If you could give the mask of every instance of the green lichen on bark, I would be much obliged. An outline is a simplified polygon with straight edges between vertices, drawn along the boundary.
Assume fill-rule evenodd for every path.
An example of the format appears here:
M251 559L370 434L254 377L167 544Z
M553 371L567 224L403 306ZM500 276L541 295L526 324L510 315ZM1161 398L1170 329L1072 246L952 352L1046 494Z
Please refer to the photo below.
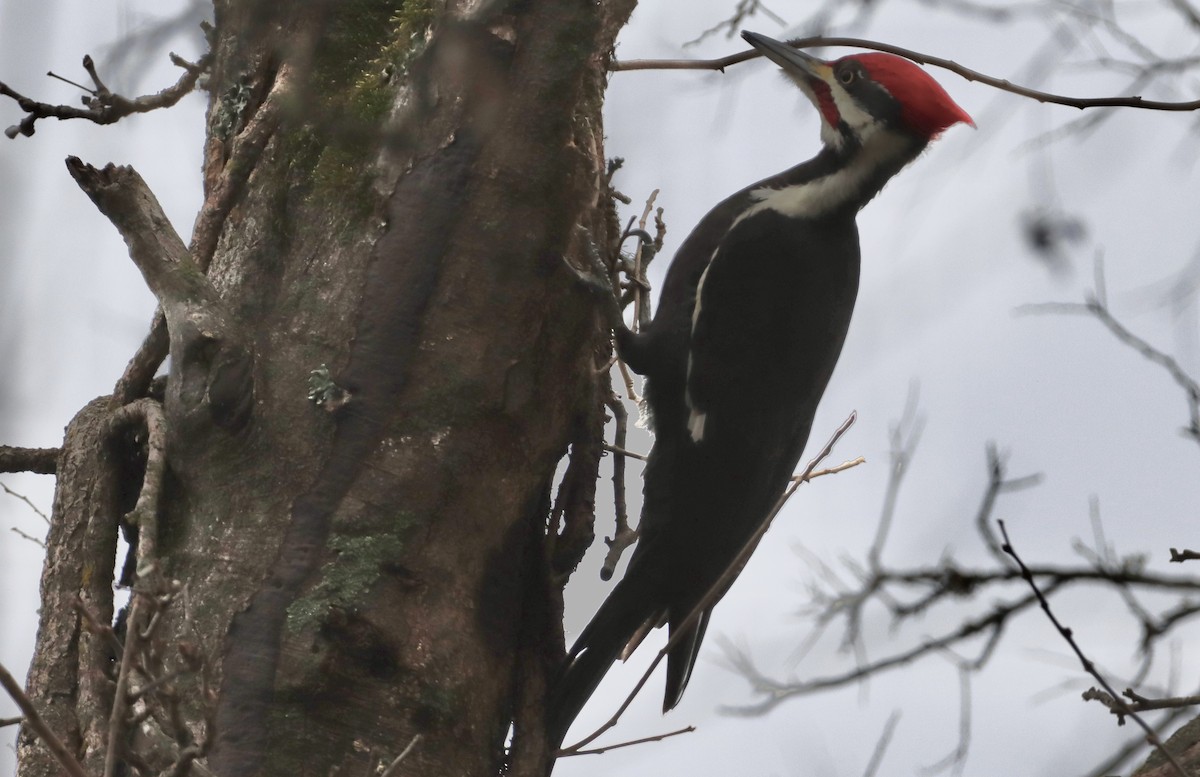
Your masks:
M298 598L288 609L288 630L294 633L309 629L323 621L330 609L335 607L350 610L355 609L380 576L385 565L399 558L405 545L400 536L411 521L401 517L391 532L382 534L358 535L334 535L329 542L329 548L338 555L321 569L321 581L306 594Z
M411 63L424 50L427 35L438 13L436 0L347 0L334 6L315 56L310 93L321 98L310 110L314 120L296 132L293 167L310 186L310 196L320 203L338 202L360 217L372 212L375 201L372 190L381 129L392 109Z

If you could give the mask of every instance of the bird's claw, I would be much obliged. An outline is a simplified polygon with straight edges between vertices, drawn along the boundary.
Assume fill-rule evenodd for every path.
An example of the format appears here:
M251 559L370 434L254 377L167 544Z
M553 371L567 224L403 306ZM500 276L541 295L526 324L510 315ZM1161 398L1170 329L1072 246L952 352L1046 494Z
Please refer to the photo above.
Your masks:
M615 330L625 326L619 301L614 290L610 270L604 262L586 227L578 226L583 255L589 267L581 269L572 264L565 255L562 262L586 290L597 298L608 326Z

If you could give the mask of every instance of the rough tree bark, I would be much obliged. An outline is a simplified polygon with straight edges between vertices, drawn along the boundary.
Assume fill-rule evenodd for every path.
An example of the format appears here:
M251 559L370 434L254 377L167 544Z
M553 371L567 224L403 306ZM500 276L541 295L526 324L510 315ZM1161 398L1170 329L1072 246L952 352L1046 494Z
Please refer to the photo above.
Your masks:
M614 240L600 118L608 53L636 0L491 2L402 0L289 3L219 0L215 4L205 162L205 203L188 246L175 235L135 170L69 159L70 172L124 236L165 317L112 396L89 403L70 425L57 465L58 484L42 586L42 620L27 689L30 697L89 774L327 775L372 773L414 742L404 762L405 775L474 775L543 773L551 757L539 733L545 677L562 655L560 578L591 534L588 512L603 408L597 380L609 348L592 301L562 264L593 241L603 252ZM116 535L123 522L137 549L123 576L136 590L121 645L110 631ZM563 500L576 506L557 546L546 522L555 467L571 446L574 466L592 470ZM19 741L19 777L49 777L63 770L28 728ZM150 382L157 353L169 338L168 379ZM153 409L162 404L165 452L156 450ZM310 402L310 374L325 367L329 375ZM134 694L112 715L117 683ZM516 737L507 755L504 738L514 720Z

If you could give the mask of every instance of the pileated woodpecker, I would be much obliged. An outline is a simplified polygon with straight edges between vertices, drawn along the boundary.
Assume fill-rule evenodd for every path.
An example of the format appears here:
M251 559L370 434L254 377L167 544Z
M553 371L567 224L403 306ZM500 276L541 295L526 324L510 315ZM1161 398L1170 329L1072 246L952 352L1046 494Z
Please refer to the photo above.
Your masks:
M617 349L624 362L647 378L645 390L655 441L646 466L640 538L625 574L573 646L548 703L548 735L558 744L610 666L651 628L668 623L673 635L742 550L783 492L803 452L816 409L842 348L856 298L860 260L855 215L893 176L921 153L930 141L957 122L974 123L933 78L907 59L881 53L855 54L827 63L763 35L744 31L743 38L781 68L817 108L821 118L822 150L811 160L748 186L715 206L685 240L668 271L654 320L638 334L617 325ZM691 674L712 608L711 602L668 653L664 713L678 703Z

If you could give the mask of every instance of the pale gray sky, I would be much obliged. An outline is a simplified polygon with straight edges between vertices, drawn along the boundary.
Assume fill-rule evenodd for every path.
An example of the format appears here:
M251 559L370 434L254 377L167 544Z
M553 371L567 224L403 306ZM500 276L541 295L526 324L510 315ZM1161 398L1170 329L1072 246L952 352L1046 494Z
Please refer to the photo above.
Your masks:
M1078 301L1092 283L1092 257L1103 251L1113 309L1135 331L1180 357L1183 366L1200 375L1194 316L1174 319L1141 291L1187 266L1197 252L1195 117L1185 114L1120 111L1089 136L1030 150L1028 140L1079 117L1073 109L1045 106L932 71L980 128L955 127L887 188L862 214L863 282L850 336L814 427L813 449L854 409L860 418L832 458L866 455L867 465L802 488L714 616L704 653L680 709L660 718L661 678L653 679L610 742L696 724L694 735L561 763L562 776L712 774L851 777L862 773L889 713L903 711L882 775L912 775L956 746L959 711L957 677L951 665L936 658L854 689L789 702L761 720L723 716L715 708L750 701L743 681L720 666L719 633L747 646L766 670L807 679L843 671L854 663L827 638L797 667L786 662L808 627L796 618L813 572L796 552L797 543L834 565L870 544L887 478L888 431L917 381L926 431L906 484L885 558L895 564L931 563L952 550L965 563L986 561L971 526L986 480L984 446L991 440L1009 452L1010 474L1045 473L1039 488L1004 498L998 509L1028 561L1072 562L1074 538L1089 539L1088 498L1098 497L1108 538L1120 552L1146 552L1151 570L1187 572L1166 563L1168 546L1188 546L1200 493L1200 450L1177 433L1187 419L1182 394L1162 372L1119 344L1092 319L1013 315L1019 305L1050 300ZM134 118L114 127L43 121L34 137L0 142L0 227L8 238L0 263L0 358L6 359L0 425L3 443L53 447L74 411L111 387L145 331L154 304L115 232L64 172L63 157L134 164L146 177L181 232L188 233L198 203L203 100L191 96L174 110ZM686 233L713 203L746 184L816 153L818 123L799 92L760 60L719 74L681 71L616 73L610 81L607 154L627 159L615 183L640 207L649 191L658 187L670 230L657 277ZM1017 619L974 687L972 750L965 774L997 776L1078 774L1134 733L1077 698L1087 681L1039 612ZM0 80L40 98L74 102L77 92L42 75L49 69L77 78L83 52L103 61L114 43L183 3L0 0ZM865 35L949 58L1001 77L1030 81L1027 63L1053 39L1043 21L977 24L909 0L887 0ZM32 646L40 552L8 528L39 534L45 527L22 504L0 493L0 660L22 675ZM685 52L678 45L728 14L733 0L644 1L621 38L618 57L720 56L744 48L719 36ZM1128 671L1137 635L1119 600L1108 592L1079 590L1056 606L1094 658L1118 672ZM1061 206L1085 220L1089 236L1069 252L1075 272L1055 276L1035 260L1020 241L1019 216L1039 203ZM1072 66L1094 55L1076 48L1041 86L1084 96L1123 93L1125 77ZM868 623L868 652L877 657L953 625L962 614L946 608L894 634L878 611ZM577 733L606 718L649 660L658 636L610 677L579 721ZM1130 20L1146 40L1172 56L1192 53L1197 36L1171 15L1141 12ZM138 87L153 90L177 77L164 52L196 57L201 37L191 28L147 54ZM604 592L593 555L570 590L568 626L574 633L584 624ZM3 476L1 481L49 509L53 483L49 477ZM1145 95L1184 100L1196 92L1195 78L1144 90ZM811 10L809 4L774 0L771 9L793 24ZM759 16L745 26L780 39L795 32ZM1178 691L1194 691L1198 669L1184 660ZM0 126L15 123L20 113L9 101L0 105ZM631 507L640 491L639 469L630 468ZM8 745L0 753L0 773L12 772ZM1043 694L1070 679L1069 693Z

